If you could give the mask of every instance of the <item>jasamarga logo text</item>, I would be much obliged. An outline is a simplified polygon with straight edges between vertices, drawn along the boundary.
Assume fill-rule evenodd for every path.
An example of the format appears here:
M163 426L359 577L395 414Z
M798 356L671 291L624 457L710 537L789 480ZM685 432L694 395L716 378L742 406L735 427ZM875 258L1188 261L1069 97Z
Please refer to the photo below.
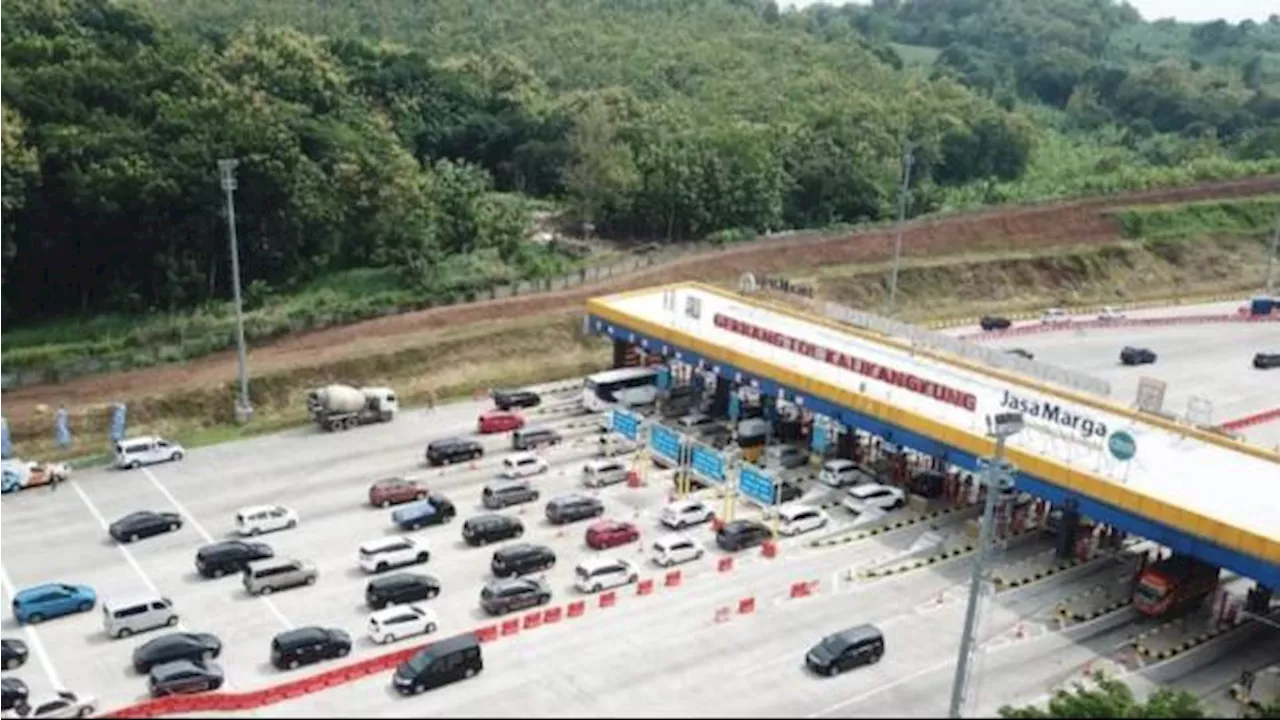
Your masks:
M1108 428L1104 423L1080 414L1075 413L1059 404L1021 396L1006 390L1001 401L1001 406L1021 412L1029 419L1076 431L1084 438L1105 438L1108 434Z

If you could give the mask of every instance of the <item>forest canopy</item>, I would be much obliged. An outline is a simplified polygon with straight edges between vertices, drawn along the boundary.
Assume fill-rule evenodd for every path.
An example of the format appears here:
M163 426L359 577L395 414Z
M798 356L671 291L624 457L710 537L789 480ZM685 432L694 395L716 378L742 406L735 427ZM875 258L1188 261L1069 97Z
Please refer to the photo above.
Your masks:
M567 260L528 239L531 201L560 210L605 236L663 241L747 237L772 230L885 220L893 216L904 146L913 150L910 212L1104 189L1105 177L1127 185L1264 172L1280 167L1280 104L1275 93L1280 22L1224 27L1146 24L1129 8L1103 0L918 0L787 11L756 0L513 0L369 1L15 0L6 3L3 30L4 316L21 324L56 315L175 310L228 297L229 250L217 159L239 158L235 199L243 281L280 290L346 267L392 267L406 281L433 293L559 271Z

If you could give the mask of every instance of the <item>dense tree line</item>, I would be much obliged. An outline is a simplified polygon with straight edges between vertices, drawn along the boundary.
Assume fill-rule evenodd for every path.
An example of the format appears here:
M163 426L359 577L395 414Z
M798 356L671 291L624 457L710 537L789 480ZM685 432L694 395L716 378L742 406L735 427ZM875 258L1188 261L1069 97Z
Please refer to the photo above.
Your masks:
M940 2L878 2L869 10L825 7L785 12L766 0L443 0L434 3L288 0L12 0L3 24L4 318L25 323L61 313L181 308L228 296L228 246L215 160L241 158L236 198L243 276L259 290L284 288L339 268L393 267L427 291L445 291L493 278L558 270L564 259L527 241L529 197L549 199L600 234L661 240L747 237L766 230L881 220L892 216L905 145L913 151L911 214L931 211L968 192L1022 179L1048 126L1016 101L1021 91L1083 117L1097 104L1103 125L1121 116L1101 90L1127 98L1140 73L1083 84L1069 76L1049 98L1052 72L1024 80L1022 67L1048 47L1094 57L1131 18L1105 0L1063 0L1073 11L1034 11L1049 0L1027 0L1018 20L992 26L1000 42L977 41L993 0L966 0L950 36L942 30ZM1244 114L1233 142L1265 156L1268 69L1260 66L1252 103L1228 105ZM889 42L945 45L936 72L921 72L901 59ZM1185 142L1168 140L1164 125L1149 128L1149 162L1176 164L1185 159ZM1166 117L1168 106L1134 95L1135 117ZM1201 106L1188 101L1173 108L1197 123ZM982 73L1012 69L1016 77L984 84ZM967 73L962 55L981 52L984 65ZM1002 61L1021 42L1017 63ZM1235 121L1213 118L1215 132Z
M1015 98L1028 98L1064 110L1086 130L1113 123L1127 128L1135 144L1157 133L1173 133L1195 138L1212 137L1248 159L1280 156L1280 14L1262 23L1246 20L1234 25L1221 20L1209 23L1145 22L1130 5L1104 0L879 0L869 5L821 6L806 10L812 32L831 33L830 27L847 23L867 38L940 49L933 73L958 78L968 86L1008 104Z

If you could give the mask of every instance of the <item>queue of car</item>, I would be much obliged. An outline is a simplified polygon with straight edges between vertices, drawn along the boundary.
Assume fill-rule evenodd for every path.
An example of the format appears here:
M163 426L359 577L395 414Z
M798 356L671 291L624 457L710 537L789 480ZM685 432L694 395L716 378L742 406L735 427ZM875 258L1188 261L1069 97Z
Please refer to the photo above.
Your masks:
M437 633L440 621L428 604L443 591L439 578L424 573L388 571L430 563L432 554L426 541L406 534L366 541L357 548L356 565L374 577L365 585L366 633L377 644ZM18 592L13 599L13 612L19 623L36 623L102 606L105 634L118 639L178 624L180 611L169 598L154 596L99 601L92 587L50 582ZM497 410L480 415L479 433L512 431L512 454L504 457L498 479L481 491L481 506L494 511L540 499L540 493L529 477L547 472L551 465L532 449L562 442L562 436L553 429L529 426L514 409L537 406L540 401L512 391ZM152 696L202 692L222 687L225 673L214 661L222 651L222 641L212 634L182 631L160 635L134 648L131 666L146 677ZM197 549L194 566L201 577L212 579L238 573L247 595L262 595L317 583L320 572L310 560L276 555L269 543L238 538L209 544ZM553 600L553 591L541 574L554 567L558 559L551 547L519 541L496 549L490 560L491 579L479 592L480 609L495 616L545 605ZM370 507L392 508L391 522L408 531L451 522L458 512L453 502L414 477L393 477L374 481L366 493ZM441 678L470 676L484 667L473 637L466 634L430 645L397 669L394 686L404 692L420 692ZM641 540L641 530L635 523L603 518L606 505L592 494L570 493L551 498L543 509L549 525L565 525L591 519L582 539L590 550L604 551ZM684 531L716 518L710 503L691 497L665 505L658 522L674 532L655 539L646 550L649 561L667 569L705 557L705 546ZM342 629L309 626L280 633L271 640L271 664L283 670L348 655L352 648L351 637ZM902 491L868 481L870 477L847 460L832 460L824 466L819 481L834 488L847 488L863 505L844 504L856 513L872 506L887 510L902 505ZM574 568L574 587L581 593L594 593L639 582L640 568L633 560L601 554L583 558ZM234 516L234 533L246 538L297 528L301 519L296 510L276 503L242 508ZM110 525L107 532L118 543L132 543L183 528L181 514L143 510L126 515ZM461 527L463 542L473 547L522 537L525 524L517 517L489 511L468 518ZM717 527L715 545L731 553L758 546L774 537L774 531L760 521L741 519ZM482 458L485 448L471 438L444 438L428 444L425 460L432 467ZM79 713L92 706L82 698L61 697L51 704L31 706L19 681L5 682L5 707L24 708L39 717L61 717L68 707ZM778 509L778 533L789 536L826 528L831 518L820 508L782 504ZM625 482L631 469L626 461L608 457L586 463L580 482L589 489ZM782 470L803 466L810 457L805 451L786 445L767 448L764 464ZM15 640L4 640L4 667L11 670L27 660L26 646ZM779 483L779 500L786 504L804 495L797 482ZM711 430L714 422L697 412L683 418L689 429ZM148 437L146 447L172 452L177 445ZM140 445L123 465L134 468L142 462Z

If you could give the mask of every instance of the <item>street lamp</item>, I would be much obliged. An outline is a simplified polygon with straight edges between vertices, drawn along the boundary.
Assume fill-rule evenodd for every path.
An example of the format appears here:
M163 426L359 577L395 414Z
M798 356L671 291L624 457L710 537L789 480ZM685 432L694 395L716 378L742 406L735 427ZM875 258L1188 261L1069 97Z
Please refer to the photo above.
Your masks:
M912 169L914 162L914 153L909 141L904 149L902 180L899 196L897 225L886 315L891 317L895 310L905 218Z
M221 186L225 193L229 243L232 268L231 276L233 289L237 336L239 392L235 409L235 415L237 423L244 424L252 417L253 409L249 401L247 358L244 329L234 201L234 191L237 187L237 181L234 173L239 163L238 159L219 159L217 163L220 175Z
M982 482L986 489L984 508L979 534L977 556L972 572L966 613L952 693L949 717L960 719L967 689L974 642L974 632L978 616L986 561L993 533L995 509L1005 482L1013 470L1004 460L1006 441L1023 430L1025 424L1021 412L995 413L987 417L988 435L996 439L995 455L982 474Z

